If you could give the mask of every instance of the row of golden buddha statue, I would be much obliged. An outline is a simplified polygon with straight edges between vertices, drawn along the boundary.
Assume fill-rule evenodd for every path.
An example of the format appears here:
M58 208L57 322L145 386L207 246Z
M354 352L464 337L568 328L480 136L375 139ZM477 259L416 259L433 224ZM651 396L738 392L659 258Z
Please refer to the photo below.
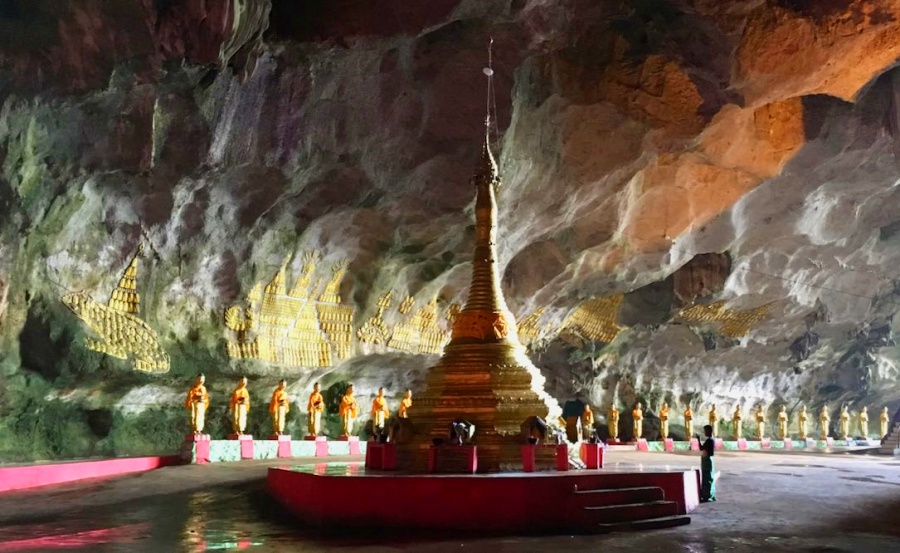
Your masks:
M607 412L607 426L610 440L618 441L620 412L613 404ZM843 405L838 419L840 439L847 440L850 436L851 417L847 405ZM635 439L643 437L643 404L638 402L632 412L633 435ZM740 404L734 407L731 420L732 436L736 441L743 436L742 427L743 417ZM660 423L659 435L663 441L669 438L669 406L664 402L660 408L658 415ZM782 405L779 409L776 419L779 439L789 438L788 432L789 418L786 411L786 407ZM756 425L756 438L762 440L765 436L766 417L762 406L758 405L753 415ZM799 440L806 440L809 416L805 405L801 405L797 417ZM828 438L828 428L831 421L827 406L823 405L819 415L819 437L822 441ZM582 428L585 440L594 429L594 416L590 406L586 406L581 416ZM856 417L858 433L867 439L869 433L869 417L866 406ZM708 415L708 423L713 429L713 437L717 436L720 418L715 405L711 404ZM879 417L880 429L879 438L887 435L890 419L887 407L884 407ZM685 433L689 437L692 433L692 422L694 417L692 409L688 405L683 414Z
M247 418L251 405L246 377L241 377L229 400L229 411L231 415L232 433L228 438L238 438L244 435L247 423ZM196 435L202 434L205 424L205 415L211 401L205 384L205 376L201 374L197 378L193 386L188 392L185 404L191 415L191 430ZM268 408L272 418L273 438L284 434L287 415L290 410L290 399L286 390L286 382L283 378L273 392ZM307 423L308 431L307 439L313 439L319 436L322 430L321 419L324 408L324 399L321 393L319 384L315 383L307 405L308 419ZM346 390L339 407L339 413L342 423L342 439L352 435L354 423L359 414L359 408L352 383ZM374 431L383 429L390 414L383 388L379 388L370 412ZM412 393L407 389L399 405L398 418L408 418L408 410L412 404Z

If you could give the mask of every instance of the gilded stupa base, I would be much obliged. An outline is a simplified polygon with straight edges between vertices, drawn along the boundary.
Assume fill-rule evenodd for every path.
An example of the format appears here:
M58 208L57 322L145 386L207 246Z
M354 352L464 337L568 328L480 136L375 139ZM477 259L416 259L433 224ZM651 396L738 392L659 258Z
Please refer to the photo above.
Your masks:
M418 471L426 469L428 451L436 439L448 444L451 423L463 419L476 427L471 443L477 446L478 472L521 469L521 446L527 443L527 436L523 435L522 426L529 417L536 416L546 419L550 416L558 416L560 410L557 402L543 391L544 378L527 356L522 345L508 341L493 342L452 343L446 347L443 358L428 373L426 391L418 396L409 414L416 431L409 444L401 444L400 455L406 458L400 463L406 468Z

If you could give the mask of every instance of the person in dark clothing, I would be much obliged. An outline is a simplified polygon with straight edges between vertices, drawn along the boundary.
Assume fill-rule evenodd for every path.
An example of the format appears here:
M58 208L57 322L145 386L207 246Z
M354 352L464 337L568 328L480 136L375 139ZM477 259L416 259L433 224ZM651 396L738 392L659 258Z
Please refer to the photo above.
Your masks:
M714 477L714 467L713 458L715 450L715 441L712 435L712 426L707 425L703 428L706 438L701 447L701 488L700 501L703 503L712 501L716 501L716 497Z

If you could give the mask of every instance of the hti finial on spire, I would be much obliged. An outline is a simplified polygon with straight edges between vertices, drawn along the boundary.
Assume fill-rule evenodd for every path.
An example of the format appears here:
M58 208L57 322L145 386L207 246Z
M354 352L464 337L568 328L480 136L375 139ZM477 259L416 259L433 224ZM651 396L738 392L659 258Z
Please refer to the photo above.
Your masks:
M496 116L496 101L493 80L494 71L492 67L492 52L493 38L490 37L487 50L488 58L487 66L483 68L483 72L487 78L486 103L485 126L485 133L481 164L479 174L489 182L493 184L499 183L499 176L496 163L493 157L490 146L490 134L492 119L492 111Z

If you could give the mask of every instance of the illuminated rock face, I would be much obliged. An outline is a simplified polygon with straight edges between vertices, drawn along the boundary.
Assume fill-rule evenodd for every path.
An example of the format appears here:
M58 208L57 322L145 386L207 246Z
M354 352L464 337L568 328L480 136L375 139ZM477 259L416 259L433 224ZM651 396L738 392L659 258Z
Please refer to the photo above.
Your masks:
M689 400L700 419L707 404L764 403L774 412L781 401L897 407L900 353L892 337L900 232L897 172L900 82L896 69L900 8L895 2L543 1L438 0L414 6L390 0L354 5L259 0L215 3L34 0L0 7L0 34L14 39L0 47L0 368L9 386L0 392L0 459L127 451L126 439L160 430L137 424L136 411L162 404L204 369L215 401L238 371L251 374L251 392L263 394L283 373L300 396L319 378L324 388L352 379L362 402L384 382L394 409L406 384L418 395L447 335L446 314L468 295L473 234L468 177L479 146L487 36L493 36L503 187L497 250L500 283L532 358L557 401L579 395L600 409L645 400L648 429L662 400L679 409ZM322 251L324 268L345 259L349 264L338 293L355 320L340 327L349 358L321 368L282 367L229 355L225 310L245 301L256 282L268 282L290 254L292 279L302 273L302 252ZM156 331L172 367L165 376L134 374L127 364L86 350L80 324L58 297L89 289L95 298L107 298L114 285L105 272L124 265L142 238L154 251L139 282L142 319ZM134 391L151 390L108 430L92 422ZM54 428L65 419L67 441L60 447L19 434L26 428ZM396 300L413 295L418 305L406 314L377 304L390 291ZM52 402L44 411L30 408L38 400Z

